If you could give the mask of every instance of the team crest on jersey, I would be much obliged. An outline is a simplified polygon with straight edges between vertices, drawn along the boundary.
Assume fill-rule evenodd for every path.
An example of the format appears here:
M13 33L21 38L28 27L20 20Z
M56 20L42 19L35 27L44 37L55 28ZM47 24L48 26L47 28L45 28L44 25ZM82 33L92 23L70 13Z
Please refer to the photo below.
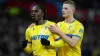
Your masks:
M83 33L84 31L81 27L79 31L81 33Z
M69 26L69 31L72 27L73 26Z
M34 27L33 30L35 29Z
M47 25L45 28L46 29L48 29Z
M60 27L62 27L62 24L60 24Z

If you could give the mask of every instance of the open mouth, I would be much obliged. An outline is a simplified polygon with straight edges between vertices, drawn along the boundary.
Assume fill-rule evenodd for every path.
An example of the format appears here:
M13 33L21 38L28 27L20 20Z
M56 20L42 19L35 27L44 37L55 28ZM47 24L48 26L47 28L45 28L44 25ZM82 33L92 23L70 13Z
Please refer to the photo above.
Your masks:
M35 18L34 14L33 16L32 14L32 18Z

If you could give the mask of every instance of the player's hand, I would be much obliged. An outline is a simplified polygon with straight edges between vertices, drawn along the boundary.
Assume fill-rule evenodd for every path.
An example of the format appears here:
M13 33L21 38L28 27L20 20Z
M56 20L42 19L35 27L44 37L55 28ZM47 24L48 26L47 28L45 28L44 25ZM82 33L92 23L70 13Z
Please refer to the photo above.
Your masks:
M46 39L42 38L41 39L41 44L46 46L50 45L50 41Z
M49 25L49 27L48 27L51 32L54 32L59 34L60 30L61 31L59 27L57 26L59 25L54 24L56 25Z
M27 45L28 40L24 40L23 42L22 40L22 48L24 49Z

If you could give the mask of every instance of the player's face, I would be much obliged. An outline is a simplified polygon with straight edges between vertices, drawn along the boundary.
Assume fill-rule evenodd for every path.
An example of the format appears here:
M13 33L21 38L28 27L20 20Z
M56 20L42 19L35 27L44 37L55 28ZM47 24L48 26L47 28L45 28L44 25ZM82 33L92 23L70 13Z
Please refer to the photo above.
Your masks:
M63 3L62 14L64 18L69 17L72 13L73 15L73 9L71 5L69 4L64 4Z
M35 22L40 20L43 16L43 12L40 10L42 9L40 9L36 6L35 5L32 9L31 16L32 16L32 20Z

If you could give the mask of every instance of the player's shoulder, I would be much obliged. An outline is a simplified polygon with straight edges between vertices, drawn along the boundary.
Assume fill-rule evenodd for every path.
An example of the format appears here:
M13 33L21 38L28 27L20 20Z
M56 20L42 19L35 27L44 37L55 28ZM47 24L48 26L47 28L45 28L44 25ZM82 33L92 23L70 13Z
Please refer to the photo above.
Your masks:
M65 25L64 21L61 21L56 24L61 27L62 25L65 26Z
M79 21L77 19L75 22L75 25L80 27L84 28L83 24Z
M60 25L58 24L64 24L64 21L61 21L56 24Z
M32 23L28 26L28 28L33 27L34 27L34 25L36 24Z
M64 23L64 21L61 21L56 24L59 24Z
M30 31L34 26L36 24L33 23L31 24L27 27L26 31Z
M49 24L55 24L55 22L47 20L46 19L46 23Z
M77 19L77 24L81 26L83 26L83 24L79 21Z

